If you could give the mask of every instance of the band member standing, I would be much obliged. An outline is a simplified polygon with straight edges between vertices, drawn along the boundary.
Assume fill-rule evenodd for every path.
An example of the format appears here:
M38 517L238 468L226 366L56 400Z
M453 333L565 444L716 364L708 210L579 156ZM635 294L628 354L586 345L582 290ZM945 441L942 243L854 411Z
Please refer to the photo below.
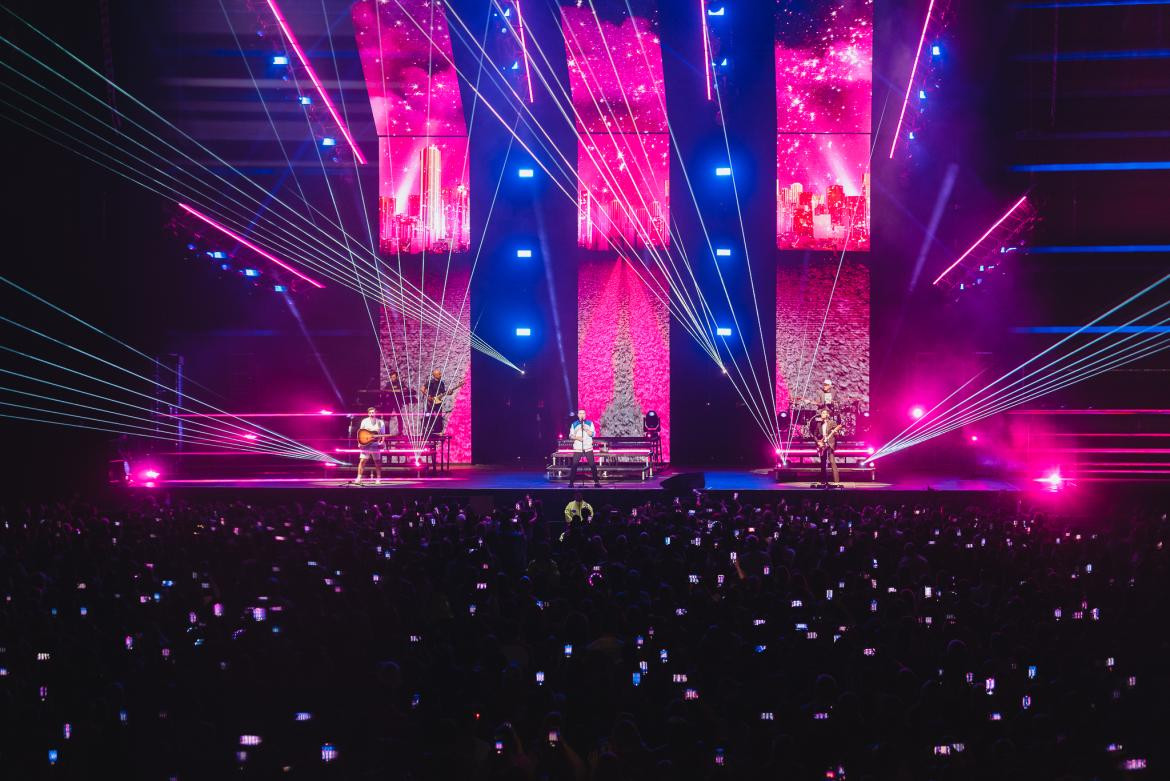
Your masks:
M825 379L822 385L822 390L817 394L817 405L818 409L828 409L831 415L835 415L837 408L834 401L834 390L831 380Z
M427 384L420 389L425 395L424 410L428 417L427 428L433 433L439 434L443 432L443 423L442 414L443 402L447 389L442 379L442 371L436 367L432 372Z
M842 426L831 418L829 407L822 407L817 417L812 420L810 427L810 433L816 442L821 468L821 482L824 487L829 487L828 472L831 467L833 486L839 482L839 475L837 463L835 459L835 448L838 434Z
M569 488L574 487L579 462L582 457L586 458L590 466L593 480L595 487L600 487L596 462L593 451L593 439L596 435L596 425L591 421L586 419L586 412L583 408L577 412L577 420L572 423L569 436L574 452L569 478Z
M380 484L381 478L381 458L384 445L382 437L378 436L366 445L359 445L360 453L355 484L361 484L365 465L368 460L372 461L375 477L375 484ZM378 417L375 407L369 407L366 416L359 425L359 430L364 430L376 435L385 435L386 431L385 421Z

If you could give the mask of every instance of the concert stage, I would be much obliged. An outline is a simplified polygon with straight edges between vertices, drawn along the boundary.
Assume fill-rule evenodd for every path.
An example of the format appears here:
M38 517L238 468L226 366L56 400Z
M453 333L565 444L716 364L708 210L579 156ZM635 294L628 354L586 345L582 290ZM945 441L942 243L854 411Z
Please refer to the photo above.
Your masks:
M267 491L311 492L319 494L327 490L331 496L365 496L375 499L388 493L452 494L537 492L567 495L570 491L566 484L550 481L538 467L519 469L485 466L456 465L446 473L420 477L400 475L386 477L377 485L368 479L361 485L351 484L352 474L344 477L313 477L304 475L210 476L188 479L156 479L151 486L133 485L135 491L217 492L227 489L263 489ZM1023 486L1008 481L985 478L975 479L941 475L903 477L893 481L872 481L841 484L843 488L826 491L808 481L776 482L772 469L689 469L678 467L662 471L646 481L623 481L603 484L600 489L584 485L579 489L590 497L607 494L636 494L647 495L677 493L699 487L706 491L847 494L883 495L916 492L997 492L1022 490Z

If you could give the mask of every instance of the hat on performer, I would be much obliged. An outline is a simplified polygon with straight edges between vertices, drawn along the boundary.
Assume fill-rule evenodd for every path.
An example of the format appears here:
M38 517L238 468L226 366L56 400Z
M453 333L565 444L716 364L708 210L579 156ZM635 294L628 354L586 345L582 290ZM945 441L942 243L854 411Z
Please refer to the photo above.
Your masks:
M823 384L828 386L832 386L832 384L831 380L827 379L823 380Z

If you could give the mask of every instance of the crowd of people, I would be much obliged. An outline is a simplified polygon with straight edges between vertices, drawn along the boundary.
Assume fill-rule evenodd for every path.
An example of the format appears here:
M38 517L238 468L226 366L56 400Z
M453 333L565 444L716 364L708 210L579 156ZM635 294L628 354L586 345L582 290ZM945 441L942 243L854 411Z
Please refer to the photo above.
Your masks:
M0 763L9 778L129 778L564 779L1084 779L1166 776L1168 551L1170 525L1161 509L1077 522L1029 510L1012 497L991 497L972 506L925 494L919 504L866 504L864 498L693 494L617 508L589 495L553 507L532 496L501 502L405 497L291 504L128 497L110 506L75 503L5 508L0 523Z

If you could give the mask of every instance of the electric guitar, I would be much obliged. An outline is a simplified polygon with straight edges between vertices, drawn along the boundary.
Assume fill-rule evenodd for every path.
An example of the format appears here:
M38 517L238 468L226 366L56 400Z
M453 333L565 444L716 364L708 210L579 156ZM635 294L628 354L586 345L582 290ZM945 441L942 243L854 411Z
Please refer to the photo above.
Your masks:
M463 380L450 387L436 395L427 396L428 403L432 405L440 405L446 396L453 393L461 387L467 380ZM426 392L426 386L422 386L419 390L425 394Z
M821 455L826 447L826 441L831 438L845 427L843 423L838 423L829 433L824 439L817 439L816 445L818 456Z

